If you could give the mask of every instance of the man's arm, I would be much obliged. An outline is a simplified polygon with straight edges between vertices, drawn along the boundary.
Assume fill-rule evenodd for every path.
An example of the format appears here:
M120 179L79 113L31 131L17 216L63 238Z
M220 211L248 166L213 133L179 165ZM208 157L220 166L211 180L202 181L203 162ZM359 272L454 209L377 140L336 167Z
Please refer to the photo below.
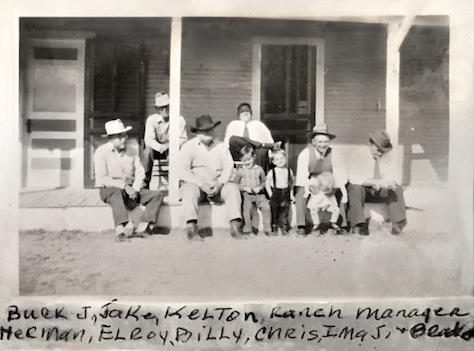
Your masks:
M134 166L135 170L134 175L134 180L132 185L133 189L137 191L138 193L142 188L144 183L145 175L144 167L143 166L138 155L134 155Z
M192 170L193 150L195 146L188 143L185 143L181 149L179 155L179 163L180 173L179 171L180 180L183 180L184 182L193 183L197 184L200 188L204 183L199 178L195 176Z
M232 157L228 148L227 149L223 143L220 147L220 153L219 157L221 157L222 167L222 172L218 179L217 180L218 183L224 184L230 180L231 178L232 173L234 169L234 163Z
M166 144L159 143L156 139L155 128L155 122L154 120L153 115L147 118L145 127L144 140L146 146L150 147L154 150L158 152L162 153L168 149L168 145Z
M296 179L295 184L297 186L305 186L307 183L309 174L308 169L309 155L308 151L309 152L308 148L305 148L299 155L297 161Z
M181 116L180 117L180 134L179 145L180 147L188 140L186 127L186 123L185 119Z

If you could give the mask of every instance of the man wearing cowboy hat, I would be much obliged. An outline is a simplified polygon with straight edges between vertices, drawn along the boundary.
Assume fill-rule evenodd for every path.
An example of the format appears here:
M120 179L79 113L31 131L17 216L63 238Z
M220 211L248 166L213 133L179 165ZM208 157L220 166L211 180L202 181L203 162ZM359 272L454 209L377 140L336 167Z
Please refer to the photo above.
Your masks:
M199 241L203 240L198 233L197 213L199 202L208 199L214 201L224 200L230 220L230 234L237 239L246 238L242 235L241 222L241 195L237 184L230 181L234 165L229 151L225 144L216 138L214 129L221 121L214 122L208 114L196 118L195 126L190 130L197 135L182 146L180 153L180 179L184 182L180 188L183 213L185 214L188 239Z
M317 124L309 134L310 143L298 156L295 187L295 203L297 219L297 234L303 235L308 234L312 225L306 206L305 190L309 185L309 181L312 176L317 176L324 172L332 173L334 177L334 188L337 189L335 195L339 204L347 202L347 195L345 185L347 181L344 163L342 159L330 146L330 141L336 137L334 134L329 133L328 128L326 124ZM344 211L340 211L342 215L336 224L343 227Z
M94 163L96 186L100 188L100 196L103 202L111 204L115 226L116 242L128 241L129 237L144 237L151 233L158 220L158 216L163 198L161 192L143 189L143 182L145 175L138 153L135 149L126 146L127 133L132 127L125 127L120 119L109 121L105 124L106 134L102 135L110 140L96 149L94 156ZM133 233L135 228L129 218L127 209L131 209L139 204L147 205L142 218L142 222L137 226L135 234Z
M369 235L369 229L364 214L364 205L366 202L387 203L388 205L392 227L391 233L395 235L401 233L407 223L403 188L399 185L401 182L395 161L390 153L392 146L388 133L384 129L380 129L373 133L369 133L369 152L365 152L362 161L353 166L357 168L348 172L349 178L348 190L349 206L347 215L353 232L365 235Z
M152 173L153 163L155 159L161 160L168 158L169 138L169 96L164 92L158 92L155 96L155 105L156 113L148 117L146 121L144 137L145 148L142 154L141 160L145 171L145 188L149 188L149 184L151 179ZM180 147L187 140L186 123L184 118L180 115L179 120L179 143Z

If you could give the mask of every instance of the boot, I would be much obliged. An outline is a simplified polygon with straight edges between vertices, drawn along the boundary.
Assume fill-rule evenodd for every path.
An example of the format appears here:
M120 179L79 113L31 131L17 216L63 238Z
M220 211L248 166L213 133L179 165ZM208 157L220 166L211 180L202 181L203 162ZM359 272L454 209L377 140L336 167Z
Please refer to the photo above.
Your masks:
M230 233L233 238L238 239L243 239L247 238L243 235L240 221L235 219L230 221Z
M204 239L200 236L198 232L198 228L197 223L193 222L189 222L186 226L187 236L189 240L196 241L204 241Z

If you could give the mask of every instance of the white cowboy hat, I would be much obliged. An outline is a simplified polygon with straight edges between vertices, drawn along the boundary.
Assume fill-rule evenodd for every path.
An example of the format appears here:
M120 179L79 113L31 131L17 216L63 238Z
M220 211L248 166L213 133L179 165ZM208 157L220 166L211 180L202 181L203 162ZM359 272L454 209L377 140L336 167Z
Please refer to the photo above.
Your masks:
M105 126L106 134L102 134L102 137L106 137L108 136L122 133L127 132L133 128L130 126L125 127L123 123L120 119L110 121L106 122Z
M169 95L163 92L157 92L155 96L155 106L157 107L161 107L168 106L169 104Z

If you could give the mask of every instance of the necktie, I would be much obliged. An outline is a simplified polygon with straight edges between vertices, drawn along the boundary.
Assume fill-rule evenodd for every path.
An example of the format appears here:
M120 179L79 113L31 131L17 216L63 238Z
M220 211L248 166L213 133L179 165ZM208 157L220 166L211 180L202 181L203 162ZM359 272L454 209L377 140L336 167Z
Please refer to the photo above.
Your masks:
M249 140L249 135L248 126L246 122L245 125L243 135L244 138L248 138Z
M379 159L377 158L375 158L374 168L373 179L379 179L381 178L380 169Z

